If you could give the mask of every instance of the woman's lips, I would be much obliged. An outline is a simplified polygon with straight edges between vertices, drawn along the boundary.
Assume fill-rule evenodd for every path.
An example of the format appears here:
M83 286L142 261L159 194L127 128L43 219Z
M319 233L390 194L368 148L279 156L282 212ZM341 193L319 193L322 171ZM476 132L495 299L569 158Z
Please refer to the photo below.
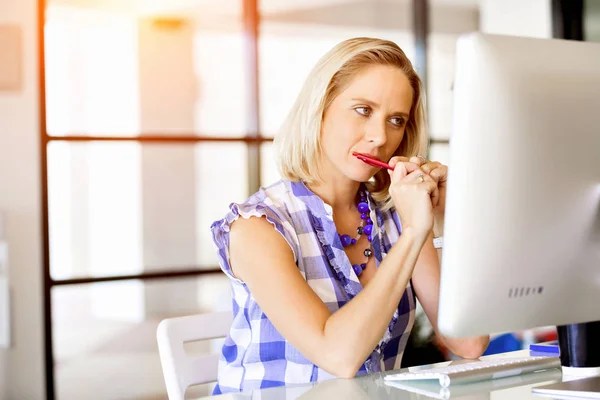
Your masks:
M374 160L382 162L382 160L377 156L369 153L353 152L354 157L355 156L359 155L360 156L366 157L371 159Z
M372 166L380 168L385 168L389 170L394 170L391 166L377 158L365 154L354 152L353 155L354 156L365 163Z

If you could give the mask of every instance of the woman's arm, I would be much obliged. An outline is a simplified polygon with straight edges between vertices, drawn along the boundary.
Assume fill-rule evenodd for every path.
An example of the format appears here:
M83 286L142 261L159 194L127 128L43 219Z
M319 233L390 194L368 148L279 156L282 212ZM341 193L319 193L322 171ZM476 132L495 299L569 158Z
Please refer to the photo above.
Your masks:
M443 164L413 157L409 160L418 165L437 182L439 198L433 212L434 216L433 233L424 245L413 274L413 286L420 302L426 314L438 337L449 350L460 357L472 359L480 357L485 351L489 343L489 336L485 336L460 339L446 337L439 333L437 324L438 316L440 280L440 261L442 257L442 250L433 248L433 235L437 237L443 236L448 167Z
M475 359L481 356L485 351L489 343L489 336L485 336L466 338L450 338L446 337L439 332L437 324L438 316L440 277L440 265L438 254L441 256L441 249L436 250L433 245L433 236L430 236L423 247L413 274L412 281L415 292L436 334L445 346L457 356L469 359Z
M254 298L277 330L296 348L313 363L336 376L349 378L354 376L381 339L396 309L409 280L426 237L411 228L406 230L381 263L377 272L366 287L357 296L336 312L332 314L302 276L295 263L291 249L281 235L263 218L252 217L248 219L239 219L232 224L230 235L230 259L232 269L237 278L246 283Z

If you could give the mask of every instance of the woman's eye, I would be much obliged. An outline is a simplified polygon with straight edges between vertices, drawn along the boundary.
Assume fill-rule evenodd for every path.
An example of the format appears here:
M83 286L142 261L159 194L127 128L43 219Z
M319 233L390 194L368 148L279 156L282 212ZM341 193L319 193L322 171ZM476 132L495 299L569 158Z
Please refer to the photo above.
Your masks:
M370 115L370 111L369 107L357 107L356 106L355 111L364 116L366 116Z
M405 123L405 119L401 117L393 117L391 120L392 124L396 125L394 126L402 127Z

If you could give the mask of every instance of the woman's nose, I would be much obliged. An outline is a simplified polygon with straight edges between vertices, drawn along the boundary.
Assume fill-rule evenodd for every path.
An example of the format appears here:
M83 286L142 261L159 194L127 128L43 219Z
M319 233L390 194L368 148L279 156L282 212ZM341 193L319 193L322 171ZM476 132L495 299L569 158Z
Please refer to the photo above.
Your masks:
M367 125L365 131L365 138L368 142L373 144L375 146L382 146L386 143L387 137L385 122L373 121Z

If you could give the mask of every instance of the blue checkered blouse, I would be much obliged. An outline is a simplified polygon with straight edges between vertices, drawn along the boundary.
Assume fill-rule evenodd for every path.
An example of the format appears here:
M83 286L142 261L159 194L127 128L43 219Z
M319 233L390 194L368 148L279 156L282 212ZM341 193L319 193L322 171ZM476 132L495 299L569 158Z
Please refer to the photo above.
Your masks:
M231 281L233 300L233 324L223 346L219 364L218 381L214 394L293 384L300 384L333 378L330 374L312 363L290 344L274 327L254 299L246 285L233 276L229 262L229 226L239 217L264 216L285 239L293 252L296 263L303 277L332 313L339 309L359 293L362 287L344 251L336 230L332 216L332 209L302 183L281 180L267 188L263 188L242 204L230 204L230 212L222 219L213 223L211 228L220 266ZM409 282L385 334L357 373L362 374L400 368L401 358L414 322L415 296ZM381 262L402 231L398 215L392 211L381 211L369 195L369 200L374 228L372 246L377 266Z

